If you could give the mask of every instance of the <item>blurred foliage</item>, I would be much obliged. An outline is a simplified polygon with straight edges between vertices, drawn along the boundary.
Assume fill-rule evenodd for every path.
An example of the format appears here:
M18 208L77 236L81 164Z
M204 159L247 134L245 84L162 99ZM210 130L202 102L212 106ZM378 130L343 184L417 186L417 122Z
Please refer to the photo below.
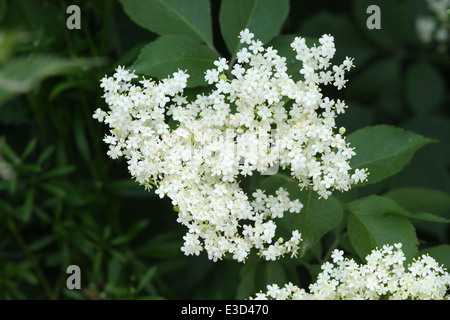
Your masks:
M341 217L348 215L347 210L335 211L339 203L328 203L336 227L326 234L312 235L317 243L299 259L283 259L276 262L265 262L253 257L244 265L229 260L210 262L205 255L185 257L180 250L184 229L178 224L170 202L144 190L130 179L124 161L108 159L103 139L106 129L92 120L93 110L104 105L98 81L106 74L111 74L117 65L131 65L139 61L138 56L159 36L145 29L145 22L135 24L127 14L133 7L133 1L75 1L81 9L81 30L67 30L66 25L68 1L32 0L0 0L0 289L0 299L224 299L245 298L269 284L290 281L306 286L318 271L319 265L329 257L330 247L339 247L356 254L348 235L341 235ZM436 214L444 220L450 218L448 195L450 191L450 122L448 80L449 54L434 43L424 44L419 41L415 28L415 19L427 10L422 0L334 1L291 2L289 12L284 1L282 10L273 13L285 21L273 43L284 44L294 34L314 39L325 33L334 35L337 48L336 62L348 56L354 57L356 66L350 75L348 86L342 93L330 92L330 96L344 98L349 106L348 112L337 119L339 125L353 132L368 125L383 124L394 125L436 140L420 149L402 171L386 180L340 195L339 199L353 200L364 195L382 195L388 205L392 198L411 212ZM413 221L423 248L449 267L449 226L422 215ZM219 16L220 1L211 1L213 34L195 34L206 41L205 54L213 59L217 53L231 59L235 44L231 38L222 39L219 23L227 25ZM382 12L382 29L368 31L366 9L369 4L379 4ZM66 267L74 264L81 267L83 290L68 290ZM165 32L180 21L169 21L160 31ZM233 14L233 1L229 1L225 15ZM157 41L169 43L167 36ZM357 211L359 202L352 202Z

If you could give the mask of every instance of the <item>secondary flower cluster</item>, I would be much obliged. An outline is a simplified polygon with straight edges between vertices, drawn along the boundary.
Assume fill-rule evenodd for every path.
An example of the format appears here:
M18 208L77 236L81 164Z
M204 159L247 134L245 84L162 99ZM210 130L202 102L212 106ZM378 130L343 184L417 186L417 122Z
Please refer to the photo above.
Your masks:
M449 37L450 21L450 17L446 11L450 5L450 0L426 0L427 4L430 11L433 15L422 16L418 18L416 22L416 26L419 37L423 42L428 43L432 41L435 41L439 43L444 44L448 41Z
M317 281L309 286L309 293L291 283L286 284L283 288L275 284L268 285L266 293L257 293L253 299L306 300L376 300L380 299L403 300L427 300L450 299L448 292L450 288L450 274L429 255L423 255L404 268L405 255L401 249L402 245L400 243L393 246L387 245L380 249L373 250L366 258L367 263L360 265L352 259L344 258L342 250L335 250L332 255L333 263L327 262L321 266L322 271L318 276Z
M283 217L284 212L299 213L303 205L297 200L291 201L286 190L281 188L272 196L258 189L249 196L242 180L256 172L263 174L274 174L273 168L290 169L292 176L298 180L300 187L312 187L322 197L328 197L333 189L347 191L352 184L367 179L365 170L350 171L349 160L355 154L342 135L334 132L336 115L345 111L345 102L324 97L318 85L331 83L340 89L345 85L344 73L352 68L352 60L347 58L340 66L330 64L335 51L333 36L324 35L319 41L321 46L308 48L303 38L296 38L292 45L304 67L300 71L305 80L296 82L287 74L286 59L278 55L275 49L267 48L246 29L239 34L244 47L236 54L237 63L230 67L224 57L214 62L215 68L206 71L205 81L216 86L210 94L198 94L190 103L183 94L189 75L182 71L174 72L172 77L156 82L146 79L133 83L136 74L119 67L113 76L103 78L101 86L105 91L104 97L110 111L97 109L93 117L108 124L111 132L103 140L110 145L108 154L111 158L126 157L131 176L147 188L157 187L155 191L160 197L169 196L178 214L178 221L189 229L185 236L182 251L187 255L198 254L204 249L214 262L230 252L237 261L244 261L253 248L266 260L273 260L287 253L296 254L302 236L295 230L289 240L275 240L276 225L273 219Z

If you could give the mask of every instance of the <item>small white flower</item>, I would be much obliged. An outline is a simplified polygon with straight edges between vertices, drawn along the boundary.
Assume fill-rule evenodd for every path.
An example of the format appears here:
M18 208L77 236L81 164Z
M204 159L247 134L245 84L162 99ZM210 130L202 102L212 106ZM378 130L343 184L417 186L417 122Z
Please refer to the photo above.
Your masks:
M224 70L228 70L229 67L228 66L227 62L225 58L221 58L221 59L214 61L214 65L218 67L217 68L218 72L222 72Z
M95 112L92 117L95 119L96 119L100 122L103 122L104 118L108 114L99 108L98 107L95 111Z
M240 39L241 43L243 43L250 44L252 39L253 39L254 35L254 34L249 31L249 29L243 29L245 30L241 31L239 36L241 40Z
M205 79L208 83L209 84L213 84L213 83L218 81L219 73L217 70L213 69L206 71Z

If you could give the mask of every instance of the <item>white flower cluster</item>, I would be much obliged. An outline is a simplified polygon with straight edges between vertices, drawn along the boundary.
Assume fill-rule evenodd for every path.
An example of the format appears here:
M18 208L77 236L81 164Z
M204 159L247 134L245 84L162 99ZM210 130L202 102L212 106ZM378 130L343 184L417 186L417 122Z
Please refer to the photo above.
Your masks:
M285 212L299 213L303 205L297 200L291 201L286 190L280 188L275 195L267 195L259 188L249 197L243 187L243 180L254 172L269 174L270 169L279 165L285 169L289 168L293 177L298 179L300 187L312 187L321 196L326 198L334 189L344 191L349 189L352 184L366 179L365 169L350 173L349 159L356 153L346 143L341 134L335 134L335 117L346 108L344 102L331 100L321 94L319 85L332 83L340 90L345 84L344 74L352 67L352 60L347 58L341 66L332 66L330 61L335 51L333 37L325 35L319 40L321 45L308 48L303 38L296 38L292 45L303 64L304 81L294 82L287 73L285 58L279 56L274 48L266 48L246 29L240 33L241 42L246 45L237 54L237 63L230 67L224 57L214 62L215 68L206 71L205 81L216 86L212 93L199 95L189 103L183 94L189 75L182 71L175 72L173 76L158 82L145 79L134 85L132 80L138 76L120 67L113 76L103 78L101 86L105 91L104 97L110 111L97 109L93 117L108 124L111 132L103 139L109 146L108 155L113 159L123 156L127 159L131 175L147 188L157 187L155 191L160 197L168 196L178 212L178 222L188 227L182 251L187 255L198 255L204 248L214 262L230 252L237 261L244 261L253 247L266 260L273 260L287 253L296 254L302 236L296 230L288 241L274 240L276 228L273 218L282 218Z
M427 0L428 7L433 15L423 16L419 17L416 21L416 26L419 37L423 42L428 43L432 41L436 41L439 43L444 43L449 40L450 18L446 11L450 6L450 0Z
M357 264L353 259L344 258L342 250L335 250L332 255L333 263L327 262L321 266L322 271L318 276L317 281L309 286L309 293L291 283L281 287L275 284L267 286L268 291L264 293L260 292L250 299L309 300L376 300L380 299L401 300L429 300L450 299L450 276L444 267L440 265L429 255L423 255L404 268L405 255L401 249L402 245L400 243L393 246L386 245L381 249L374 250L366 258L367 263L362 265Z

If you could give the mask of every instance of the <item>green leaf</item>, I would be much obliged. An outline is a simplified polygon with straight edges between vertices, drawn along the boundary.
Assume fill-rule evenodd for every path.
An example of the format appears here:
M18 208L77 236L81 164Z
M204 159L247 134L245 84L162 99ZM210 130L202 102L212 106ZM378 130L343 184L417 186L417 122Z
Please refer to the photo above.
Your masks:
M128 235L120 235L109 241L109 243L113 246L117 246L125 244L129 242L130 241L130 237L129 239Z
M127 257L126 256L123 252L113 249L110 249L109 252L111 255L121 263L127 263L128 261Z
M6 156L13 164L18 164L21 162L20 158L15 152L6 142L4 137L3 136L0 140L0 152Z
M435 190L422 188L409 188L405 187L389 191L383 196L390 198L396 202L410 213L408 216L409 218L427 221L449 223L450 220L438 216L444 213L449 212L450 208L450 196L446 193L439 190Z
M435 139L437 142L428 145L424 147L415 154L413 160L399 173L387 179L386 183L392 188L405 187L417 187L441 190L450 194L450 171L448 170L450 163L450 148L448 148L450 141L450 122L448 117L443 117L435 114L434 116L425 118L414 118L402 124L404 129L418 133L429 138ZM443 231L444 239L446 239L447 231ZM437 227L434 224L433 228Z
M15 275L32 285L37 286L39 282L38 278L33 274L31 270L28 268L24 266L19 265L19 266L16 265L14 269L14 271Z
M187 83L189 87L203 86L208 84L204 80L204 75L206 70L213 67L213 62L220 57L217 52L196 40L187 37L176 35L165 35L150 43L144 47L132 67L138 73L159 78L164 78L179 70L187 71L190 76Z
M21 156L21 159L22 161L26 159L35 149L37 145L37 140L36 138L32 138L28 143L25 148Z
M343 211L340 202L335 198L331 196L326 199L319 199L316 193L311 190L305 190L297 193L294 198L300 199L300 200L304 206L300 213L297 216L289 215L282 221L291 228L297 228L302 236L301 249L300 256L303 256L307 250L317 244L324 235L339 225L343 217ZM290 194L294 195L291 191Z
M46 147L42 152L36 161L37 165L41 166L49 157L53 152L54 152L55 148L53 145L49 145L51 146Z
M236 299L241 300L246 299L250 296L254 295L256 290L255 282L256 274L256 270L259 264L254 261L250 261L241 268L239 276L240 276L240 280L236 292Z
M114 246L125 244L131 241L132 240L147 227L148 223L149 223L148 220L144 219L137 222L127 229L126 233L122 235L120 235L116 237L110 241L110 244Z
M129 238L130 240L135 238L138 235L148 226L149 222L149 220L147 219L143 219L139 221L138 221L132 225L132 226L127 229L126 234Z
M210 1L206 0L192 0L188 1L184 0L120 0L128 16L136 23L142 27L160 35L183 35L207 44L211 48L213 48L212 29Z
M414 227L406 217L402 216L406 212L395 201L384 197L374 195L359 199L348 204L349 215L347 225L350 242L360 257L364 259L373 249L380 248L384 245L393 245L397 243L402 243L402 249L405 254L407 261L411 261L417 254L418 250L418 241Z
M78 149L78 150L86 163L90 165L92 162L90 152L90 148L86 134L85 129L85 123L84 125L83 120L80 116L75 118L74 129L74 136L76 145Z
M35 193L34 189L32 189L27 192L26 197L24 203L22 207L21 217L22 219L25 223L29 221L34 208L33 207L34 205Z
M51 170L41 175L41 178L44 179L51 179L67 175L75 171L75 166L67 165L63 166L61 166L57 168Z
M368 181L363 183L357 184L356 186L366 185L378 182L401 171L405 165L409 163L414 153L422 147L434 140L425 138L421 135L388 125L377 125L368 127L358 130L351 134L346 139L350 146L355 148L356 155L351 159L350 164L353 169L367 168L369 173Z
M445 82L438 70L430 64L426 63L416 63L408 68L405 78L405 96L409 105L417 116L423 116L434 112L441 106L444 101L446 90Z
M30 172L37 173L41 172L42 168L40 166L33 164L31 164L21 163L17 165L17 168L19 172L22 171L26 171Z
M142 277L139 282L137 289L138 293L140 291L148 285L152 280L157 270L157 266L154 266L147 270L147 271Z
M272 261L264 263L266 276L266 280L265 283L268 284L277 284L280 286L285 286L283 285L287 282L286 279L286 273L280 261Z
M55 184L42 182L39 184L39 188L40 187L51 194L57 197L62 198L66 197L67 193L66 192L62 187Z
M442 165L447 166L450 162L450 148L447 147L450 145L450 118L439 115L435 115L431 117L421 118L414 118L407 121L402 125L404 129L418 133L429 138L435 139L437 142L427 146L419 152L426 157L425 161L428 165L431 163L442 163ZM444 188L439 188L440 189L446 189Z
M68 59L55 56L37 55L29 55L12 59L5 62L0 68L0 104L15 95L28 92L35 87L38 83L46 78L66 73L75 69L96 65L100 64L100 60L78 59Z
M233 58L241 46L239 36L239 32L247 28L255 35L255 38L265 43L269 42L280 30L289 12L289 0L280 0L276 1L268 0L248 0L244 1L238 0L222 0L219 16L219 20L221 32L226 45Z
M41 238L33 242L29 245L28 249L32 252L38 251L48 246L56 240L56 236L54 235L47 235L49 236L44 236Z

